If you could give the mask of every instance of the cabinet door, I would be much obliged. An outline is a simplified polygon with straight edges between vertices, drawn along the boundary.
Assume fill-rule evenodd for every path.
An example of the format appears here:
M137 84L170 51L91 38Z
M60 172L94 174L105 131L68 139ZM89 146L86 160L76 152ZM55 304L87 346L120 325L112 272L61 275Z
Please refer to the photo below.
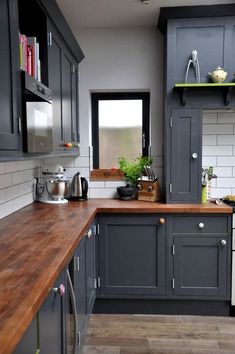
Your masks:
M201 198L201 178L198 177L201 175L201 112L197 109L173 109L170 126L170 185L169 187L170 201L175 202L200 202Z
M1 79L0 92L0 105L1 109L0 118L0 150L18 150L19 139L18 130L18 106L19 102L17 92L19 92L20 82L19 63L18 25L18 20L17 1L9 0L2 0L0 3L0 42L1 46L0 65L0 75Z
M99 216L100 231L99 240L99 267L100 285L99 294L106 295L165 295L165 224L159 224L160 216L132 215L115 215L110 216Z
M38 318L39 317L35 316L19 343L16 348L14 352L14 354L35 354L37 353L38 345L38 327L37 329L38 323Z
M91 226L88 231L86 237L86 313L89 314L92 312L93 306L95 301L96 293L95 279L96 275L95 270L95 234L93 231L93 226Z
M84 327L85 322L86 318L86 271L85 266L86 268L85 253L85 238L82 238L75 252L74 256L74 260L73 264L74 268L74 281L73 279L74 286L74 290L75 294L77 311L78 323L78 330L81 332Z
M226 297L228 286L227 282L228 266L228 250L229 246L227 237L215 236L211 237L201 236L196 236L174 237L174 244L175 248L173 265L174 269L174 287L173 291L174 295L193 296L209 296Z
M51 39L51 44L48 49L49 82L49 86L52 90L53 112L53 131L54 149L63 149L63 144L71 141L75 142L77 141L78 119L78 66L75 60L69 51L56 30L49 22L48 27Z
M39 311L40 345L40 352L43 353L57 354L61 354L65 353L65 314L66 312L65 307L66 303L64 294L60 292L55 290L61 288L61 285L66 286L66 273L67 272L63 271L60 276L55 283Z
M77 109L77 101L78 103L77 94L77 70L75 70L77 66L73 58L70 54L69 51L64 48L63 52L62 61L62 73L63 77L62 86L62 91L63 125L64 142L76 141L77 139L76 134L75 136L76 131Z

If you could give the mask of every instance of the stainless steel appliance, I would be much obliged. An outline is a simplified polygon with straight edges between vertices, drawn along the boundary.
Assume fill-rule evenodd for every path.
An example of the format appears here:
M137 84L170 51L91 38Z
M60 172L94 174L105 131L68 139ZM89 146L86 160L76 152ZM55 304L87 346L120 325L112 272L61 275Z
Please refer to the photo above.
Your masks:
M51 90L43 84L24 72L22 75L22 89L23 93L22 100L23 98L22 104L23 118L22 122L23 134L23 147L24 151L33 153L42 152L48 152L52 151L53 146L52 131L52 113Z
M40 182L38 178L36 179L35 194L36 199L41 202L53 204L64 204L69 201L64 197L69 193L69 181L65 179L63 174L65 169L59 165L53 165L51 166L44 166L42 173L44 175L42 183Z
M88 182L85 178L81 176L80 172L77 172L73 178L71 185L71 191L70 198L76 200L85 200L87 199L88 187Z

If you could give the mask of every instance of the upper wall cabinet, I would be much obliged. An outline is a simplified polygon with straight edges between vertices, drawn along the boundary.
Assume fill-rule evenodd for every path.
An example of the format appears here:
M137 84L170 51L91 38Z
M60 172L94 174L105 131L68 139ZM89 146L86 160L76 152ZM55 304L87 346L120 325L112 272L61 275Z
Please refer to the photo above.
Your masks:
M74 57L67 47L53 24L49 22L48 27L49 38L48 57L49 86L52 90L53 112L53 136L54 148L55 150L63 148L64 143L71 142L77 142L78 138L78 65Z
M76 40L64 18L55 0L33 0L29 1L21 0L2 0L0 4L0 42L1 46L0 71L1 78L0 97L1 112L0 117L0 157L6 159L10 156L14 158L28 156L22 152L21 123L22 116L25 111L22 99L21 76L21 70L27 71L28 75L34 76L36 86L38 80L53 90L53 100L54 140L54 149L64 153L64 143L71 142L77 142L79 138L78 129L78 65L84 56ZM37 42L35 52L40 54L34 57L30 44L31 39ZM25 55L21 55L19 41L21 41L21 46L24 50ZM34 61L28 58L29 51L33 57ZM34 73L31 71L34 66Z
M0 118L0 150L9 150L11 151L18 150L19 146L19 132L18 121L20 114L20 104L19 89L20 85L19 64L18 41L18 17L17 2L13 0L1 0L0 5L0 43L1 47L0 66L0 75L1 79L0 92L0 105L1 109Z

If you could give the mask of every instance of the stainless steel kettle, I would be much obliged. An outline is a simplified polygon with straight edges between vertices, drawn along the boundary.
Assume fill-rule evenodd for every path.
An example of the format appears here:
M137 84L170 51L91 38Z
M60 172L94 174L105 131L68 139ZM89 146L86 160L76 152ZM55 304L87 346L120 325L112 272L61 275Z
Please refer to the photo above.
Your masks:
M80 172L79 172L74 175L71 185L71 199L80 200L85 200L87 199L88 187L88 183L87 179L81 176Z

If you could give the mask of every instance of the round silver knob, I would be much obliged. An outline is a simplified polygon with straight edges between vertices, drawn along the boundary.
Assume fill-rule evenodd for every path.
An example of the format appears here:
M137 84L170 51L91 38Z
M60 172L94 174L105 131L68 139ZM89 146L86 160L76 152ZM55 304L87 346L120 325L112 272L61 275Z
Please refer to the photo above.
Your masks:
M198 225L200 229L204 228L204 223L199 223L199 225Z
M194 159L197 159L198 155L195 151L192 155L193 160Z
M227 244L226 240L221 240L221 245L224 246Z

